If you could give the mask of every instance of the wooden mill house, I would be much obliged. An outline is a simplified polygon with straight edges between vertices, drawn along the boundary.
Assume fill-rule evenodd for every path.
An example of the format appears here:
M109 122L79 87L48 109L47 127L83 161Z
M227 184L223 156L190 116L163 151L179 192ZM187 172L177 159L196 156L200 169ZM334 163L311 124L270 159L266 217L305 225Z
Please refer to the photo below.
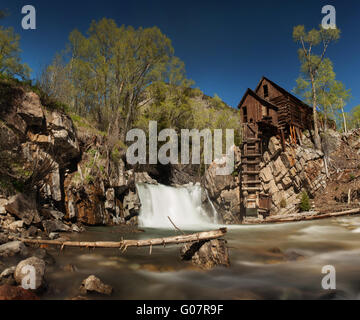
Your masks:
M306 129L310 129L312 124L312 108L281 87L263 76L255 90L248 89L241 100L238 106L240 110L242 122L242 162L240 174L241 185L240 190L241 206L240 210L242 216L255 216L261 214L266 216L269 212L271 207L271 195L262 193L261 182L259 176L260 170L259 166L263 155L267 148L269 140L272 136L278 136L282 144L283 150L285 150L285 141L289 140L291 144L295 144L301 141L302 131Z

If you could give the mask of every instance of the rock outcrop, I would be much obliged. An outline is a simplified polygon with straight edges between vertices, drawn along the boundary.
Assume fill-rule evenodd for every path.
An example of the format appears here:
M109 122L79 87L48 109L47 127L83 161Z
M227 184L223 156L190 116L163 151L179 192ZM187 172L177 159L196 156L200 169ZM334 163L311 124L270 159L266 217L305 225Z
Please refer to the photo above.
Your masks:
M30 196L23 194L17 194L9 199L8 203L5 207L6 211L10 213L23 221L27 225L40 223L41 219L37 209L37 205L35 195Z
M190 260L194 265L198 266L203 269L208 270L212 269L217 266L221 266L226 267L230 266L230 262L228 250L225 239L214 239L214 240L195 242L194 243L186 244L181 248L180 253L182 260L188 261Z
M234 156L235 164L233 173L228 175L219 175L216 173L217 169L223 167L225 164L225 157L222 161L218 160L214 161L208 168L205 173L202 184L207 191L209 198L225 224L235 224L240 223L240 182L239 173L241 161L241 153L240 148L236 147L234 149ZM202 200L205 201L206 197Z
M286 151L283 153L280 141L275 137L271 137L268 147L263 156L263 161L260 165L260 175L261 185L263 193L268 194L272 196L272 202L271 213L284 214L296 211L300 202L300 195L302 191L306 191L312 197L317 190L326 186L326 177L323 157L323 153L315 150L311 147L299 146L294 147L287 144Z

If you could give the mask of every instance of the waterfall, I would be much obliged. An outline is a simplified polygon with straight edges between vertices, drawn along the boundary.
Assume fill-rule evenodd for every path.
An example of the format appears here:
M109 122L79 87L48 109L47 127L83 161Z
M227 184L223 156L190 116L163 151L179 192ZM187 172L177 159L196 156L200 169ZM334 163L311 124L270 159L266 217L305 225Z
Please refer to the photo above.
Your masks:
M172 229L173 227L167 216L169 216L176 226L181 229L194 230L200 230L208 227L218 222L218 214L212 205L207 211L202 205L202 189L200 185L190 185L179 187L171 187L159 184L158 185L146 184L137 184L137 188L141 203L141 208L139 218L139 225L143 227Z

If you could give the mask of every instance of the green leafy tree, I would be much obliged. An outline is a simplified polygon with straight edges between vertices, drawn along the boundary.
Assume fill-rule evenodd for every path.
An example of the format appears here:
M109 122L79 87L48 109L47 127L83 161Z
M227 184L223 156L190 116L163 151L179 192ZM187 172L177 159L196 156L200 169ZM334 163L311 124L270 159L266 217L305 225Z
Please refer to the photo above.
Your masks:
M69 67L64 60L62 55L57 54L53 60L52 64L48 66L43 70L39 76L38 80L38 84L43 90L45 92L56 101L60 101L67 105L71 105L73 101L74 86L70 79L70 72Z
M339 125L342 121L342 126L346 128L345 114L343 109L344 103L351 98L350 89L346 89L343 83L336 80L336 75L333 69L333 64L330 59L325 58L323 62L318 69L317 76L314 82L316 90L317 102L317 109L320 111L319 120L323 120L325 132L327 128L327 124L329 120L335 121ZM307 69L306 65L302 65L302 72L300 76L296 81L297 85L294 90L295 93L301 95L306 102L310 104L312 103L313 94L311 81L308 77Z
M20 36L16 34L12 28L6 28L0 25L0 73L12 77L19 77L23 79L28 79L30 76L30 69L27 64L22 64L20 56L21 51L19 42L20 40ZM6 11L0 9L0 19L1 19L7 16Z
M86 35L76 30L70 33L68 46L63 58L68 64L62 65L57 58L51 66L46 68L43 78L51 81L42 81L42 87L49 91L59 92L63 91L60 79L65 77L67 81L66 88L73 87L69 95L70 105L77 114L91 118L97 122L99 129L108 131L108 135L124 141L126 133L133 125L141 108L146 102L149 87L158 82L165 81L171 77L172 69L176 67L171 42L158 28L134 29L133 27L117 26L114 20L104 18L99 21L93 21Z
M301 72L306 74L310 80L311 86L311 97L313 110L314 130L314 142L317 149L321 148L320 138L317 120L317 112L318 100L316 84L316 80L318 76L319 69L323 63L327 49L331 43L339 39L340 35L340 29L324 29L320 26L319 30L315 29L306 32L304 25L300 25L293 28L293 40L300 45L298 52L300 60L302 64ZM319 55L314 53L316 47L322 46L322 48Z
M299 206L301 212L305 212L310 210L311 208L310 200L308 195L306 191L303 191L301 195L301 198Z
M349 124L351 129L355 129L360 128L360 105L359 105L355 107L354 107L351 111L349 115Z

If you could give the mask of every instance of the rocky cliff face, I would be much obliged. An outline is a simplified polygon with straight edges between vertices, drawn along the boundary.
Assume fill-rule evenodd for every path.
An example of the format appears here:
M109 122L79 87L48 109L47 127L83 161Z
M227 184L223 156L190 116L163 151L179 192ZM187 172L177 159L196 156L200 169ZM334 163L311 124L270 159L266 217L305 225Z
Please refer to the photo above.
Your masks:
M44 107L38 95L12 83L0 82L0 120L1 168L4 174L0 178L0 227L13 232L25 232L29 230L32 235L43 232L48 235L53 232L79 230L78 223L89 225L97 225L121 223L136 224L140 205L135 186L136 182L158 183L145 172L135 172L134 168L126 168L121 156L116 155L108 162L101 135L90 130L82 130L80 136L70 116L63 111Z
M271 214L285 214L298 211L302 192L306 191L310 196L314 196L316 192L326 186L326 178L323 153L315 150L309 138L305 136L301 146L296 146L286 145L286 150L284 153L280 142L275 136L270 139L262 160L260 167L261 192L272 196ZM216 175L216 168L220 166L219 162L213 162L208 169L204 176L203 185L208 191L209 196L222 218L224 223L230 224L237 223L241 223L240 206L241 201L240 196L240 179L239 175L241 163L241 152L239 148L235 148L235 168L232 175L224 176ZM335 145L340 140L334 136L331 140L331 145Z
M302 145L292 146L288 144L284 153L280 142L276 137L272 137L269 142L268 149L263 156L263 161L260 165L260 175L261 185L264 193L272 195L272 202L271 213L284 214L296 211L300 202L300 195L302 191L306 191L310 196L314 195L316 191L326 186L326 177L323 157L323 153L315 150L311 145L305 146L310 141L306 138Z
M239 173L241 162L241 153L240 148L236 147L234 149L235 160L234 171L231 175L217 175L216 172L217 168L220 168L225 165L225 158L216 160L208 167L203 178L202 185L207 191L210 199L218 212L224 223L229 224L235 224L240 223L240 180Z

